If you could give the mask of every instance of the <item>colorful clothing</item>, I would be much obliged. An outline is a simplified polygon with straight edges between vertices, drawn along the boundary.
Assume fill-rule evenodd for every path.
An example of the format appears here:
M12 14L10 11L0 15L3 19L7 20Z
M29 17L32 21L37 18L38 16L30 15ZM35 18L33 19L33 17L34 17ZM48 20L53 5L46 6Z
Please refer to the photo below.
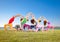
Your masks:
M24 18L21 23L22 25L26 23L28 21L26 20L28 19Z
M35 25L31 25L30 28L33 29L33 28L36 29L37 21Z
M7 26L9 26L11 30L12 28L12 24L5 24L4 27L5 31L7 28Z
M12 31L12 28L13 30L12 24L15 18L13 15L12 19L11 17L7 25L6 23L4 26L5 31L7 28L8 25Z
M8 24L10 24L14 21L15 17L13 17L9 20Z
M24 24L24 30L26 26L27 27L29 28L27 29L30 29L30 25L26 24Z
M39 24L37 24L36 27L38 28L43 27Z

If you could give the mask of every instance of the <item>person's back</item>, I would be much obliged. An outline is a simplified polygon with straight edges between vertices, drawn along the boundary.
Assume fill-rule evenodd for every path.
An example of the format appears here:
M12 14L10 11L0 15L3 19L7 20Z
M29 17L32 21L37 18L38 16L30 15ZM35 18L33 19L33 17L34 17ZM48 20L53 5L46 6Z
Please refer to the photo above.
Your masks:
M11 17L8 23L8 24L13 23L13 22L15 18L13 15L12 19Z

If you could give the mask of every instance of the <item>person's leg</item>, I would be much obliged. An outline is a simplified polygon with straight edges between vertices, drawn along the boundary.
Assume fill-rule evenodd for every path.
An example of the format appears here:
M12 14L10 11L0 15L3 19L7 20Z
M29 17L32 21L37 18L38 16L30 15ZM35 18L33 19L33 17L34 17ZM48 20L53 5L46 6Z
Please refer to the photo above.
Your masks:
M24 30L23 26L25 25L23 24L21 24L21 28L19 29Z
M13 29L12 24L9 24L10 30L12 30Z
M54 26L51 26L52 30L53 32L54 30Z
M6 30L6 28L7 24L4 25L4 30Z
M28 29L30 29L30 25L27 24Z
M30 24L29 31L33 31L32 28L34 27L31 25Z
M42 33L44 30L44 26L42 26Z
M38 28L37 27L35 31L38 32Z
M46 31L49 31L49 28L47 26Z
M15 28L18 32L18 28L20 28L20 25L16 25Z
M24 28L28 30L27 31L30 29L30 25L26 24L24 24Z
M23 29L25 30L27 26L27 24L24 24Z
M7 30L7 26L9 26L9 24L5 24L4 26L4 30Z
M34 25L32 25L32 31L36 32L34 31L36 31L36 26Z

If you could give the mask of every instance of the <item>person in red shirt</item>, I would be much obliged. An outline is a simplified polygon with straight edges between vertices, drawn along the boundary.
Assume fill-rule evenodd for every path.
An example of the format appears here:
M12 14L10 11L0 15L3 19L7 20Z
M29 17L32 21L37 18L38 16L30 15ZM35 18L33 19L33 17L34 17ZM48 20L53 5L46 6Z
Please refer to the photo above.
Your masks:
M14 22L15 17L13 15L12 19L11 17L8 23L9 24Z
M20 16L22 15L18 14L9 19L8 24L5 24L4 27L5 31L8 25L12 31L13 28L11 27L13 27L12 24L14 22L15 18Z

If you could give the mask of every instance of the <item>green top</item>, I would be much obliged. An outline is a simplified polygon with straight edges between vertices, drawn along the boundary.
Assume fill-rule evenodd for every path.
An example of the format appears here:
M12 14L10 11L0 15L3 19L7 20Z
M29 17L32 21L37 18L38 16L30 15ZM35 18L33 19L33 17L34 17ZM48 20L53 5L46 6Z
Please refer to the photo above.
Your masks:
M26 20L28 19L24 18L21 23L22 24L24 24L28 21Z

